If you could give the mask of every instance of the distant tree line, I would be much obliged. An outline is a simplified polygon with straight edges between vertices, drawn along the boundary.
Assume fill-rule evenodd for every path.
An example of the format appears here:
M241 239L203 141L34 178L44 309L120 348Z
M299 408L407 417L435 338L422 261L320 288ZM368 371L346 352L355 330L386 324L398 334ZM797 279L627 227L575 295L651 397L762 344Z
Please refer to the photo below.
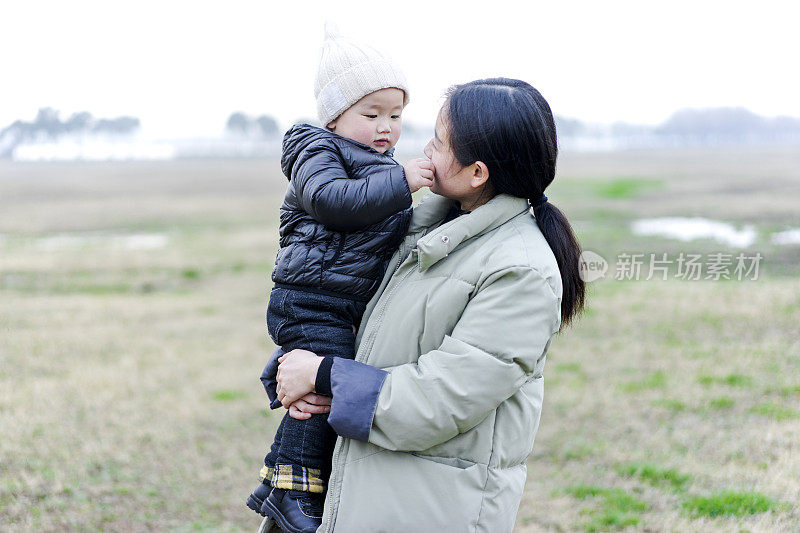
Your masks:
M263 115L256 117L249 116L242 112L233 112L227 120L226 130L235 135L250 137L254 136L268 138L277 136L280 132L277 121L272 117L267 115Z
M649 135L657 137L679 137L704 141L748 139L762 139L767 140L787 138L795 138L800 136L800 118L781 116L773 118L763 117L741 107L721 107L719 108L686 108L673 113L667 120L656 126L651 126L621 122L614 123L609 127L600 127L575 119L555 116L556 124L559 135L567 137L592 136L607 134L618 137Z
M608 126L598 125L560 116L555 117L559 136L568 139L594 138L609 139L651 139L656 143L707 144L734 142L780 142L784 141L797 142L800 138L800 118L781 116L773 118L763 117L741 107L721 107L719 108L685 109L677 111L661 124L655 126L618 122ZM19 144L56 140L65 137L91 134L117 136L128 135L140 129L140 120L134 117L97 118L87 111L77 112L62 120L58 110L48 107L40 109L32 122L17 120L0 131L0 157L9 157ZM253 116L238 111L229 115L225 129L231 134L252 139L277 139L283 133L275 119L269 115ZM416 128L410 123L403 126L407 136L417 133L424 136L428 134L428 127ZM313 119L298 121L314 123Z
M763 117L741 107L726 108L689 109L680 110L671 115L669 119L654 129L657 134L685 136L690 137L774 137L800 134L800 119L784 116L769 118Z
M43 140L55 140L65 136L89 134L122 136L131 134L140 128L140 122L138 118L127 116L123 116L115 118L94 118L91 113L84 111L72 114L65 120L61 120L59 111L48 107L39 109L35 119L31 123L19 119L0 131L0 156L8 156L17 145L27 142L35 142Z

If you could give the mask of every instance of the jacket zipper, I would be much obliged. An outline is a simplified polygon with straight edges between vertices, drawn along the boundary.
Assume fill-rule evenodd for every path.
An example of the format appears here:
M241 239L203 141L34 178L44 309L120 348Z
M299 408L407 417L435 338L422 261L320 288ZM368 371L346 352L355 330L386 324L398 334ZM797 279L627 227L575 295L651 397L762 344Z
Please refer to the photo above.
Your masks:
M392 296L399 285L415 271L411 267L403 276L402 278L397 281L388 293L381 307L378 324L380 324L380 319L382 319L384 313ZM367 355L371 350L377 337L379 327L375 327L371 333L369 340L369 344L367 348L359 351L361 352L360 357L356 356L356 361L363 362ZM411 251L409 257L416 254L416 248ZM400 267L402 263L393 270L393 276Z
M324 533L330 533L336 520L338 514L339 500L338 502L339 490L334 481L334 474L342 467L341 462L343 443L340 442L335 448L332 458L332 465L328 488L329 494L336 491L336 503L334 507L333 502L333 498L326 498L326 502L331 502L331 514L326 528ZM410 268L403 278L397 281L388 293L384 292L386 296L380 311L381 317L387 306L393 294L397 288L415 269ZM356 356L355 360L360 362L367 357L362 354L368 354L374 344L379 327L375 327L369 339L369 349L360 350L362 357ZM394 267L392 272L392 276L396 273L404 261L401 258ZM416 246L410 253L407 259L413 255L417 255Z

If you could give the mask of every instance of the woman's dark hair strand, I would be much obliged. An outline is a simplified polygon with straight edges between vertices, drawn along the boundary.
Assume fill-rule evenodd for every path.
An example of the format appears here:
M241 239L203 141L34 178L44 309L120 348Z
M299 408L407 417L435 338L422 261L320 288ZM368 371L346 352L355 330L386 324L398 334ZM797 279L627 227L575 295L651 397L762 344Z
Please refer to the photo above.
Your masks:
M450 142L454 155L460 165L467 166L481 160L488 167L492 186L498 192L528 199L532 205L536 221L557 262L562 282L561 320L563 325L568 325L583 309L585 302L585 283L580 275L579 265L581 250L580 245L567 219L557 207L548 201L540 201L545 190L554 181L558 149L555 122L549 105L540 92L524 81L505 78L490 78L451 87L444 107Z

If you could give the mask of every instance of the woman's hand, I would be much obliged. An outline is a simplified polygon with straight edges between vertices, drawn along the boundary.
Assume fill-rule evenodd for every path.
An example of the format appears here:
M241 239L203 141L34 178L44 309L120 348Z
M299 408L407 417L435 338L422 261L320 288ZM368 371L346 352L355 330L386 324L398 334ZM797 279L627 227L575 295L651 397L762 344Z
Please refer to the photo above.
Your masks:
M279 363L277 374L277 392L279 401L288 409L293 403L314 390L317 372L323 358L307 350L297 349L285 354L278 359Z
M314 414L330 413L331 397L310 393L297 400L289 406L289 415L294 418L300 420L305 420L310 418Z

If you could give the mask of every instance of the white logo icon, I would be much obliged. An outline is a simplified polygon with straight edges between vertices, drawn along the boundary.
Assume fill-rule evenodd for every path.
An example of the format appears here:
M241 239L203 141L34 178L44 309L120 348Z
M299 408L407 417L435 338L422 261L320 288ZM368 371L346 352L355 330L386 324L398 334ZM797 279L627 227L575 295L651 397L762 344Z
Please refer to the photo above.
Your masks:
M579 258L579 275L584 282L589 283L603 278L608 270L609 264L603 257L596 253L591 251L583 251Z

